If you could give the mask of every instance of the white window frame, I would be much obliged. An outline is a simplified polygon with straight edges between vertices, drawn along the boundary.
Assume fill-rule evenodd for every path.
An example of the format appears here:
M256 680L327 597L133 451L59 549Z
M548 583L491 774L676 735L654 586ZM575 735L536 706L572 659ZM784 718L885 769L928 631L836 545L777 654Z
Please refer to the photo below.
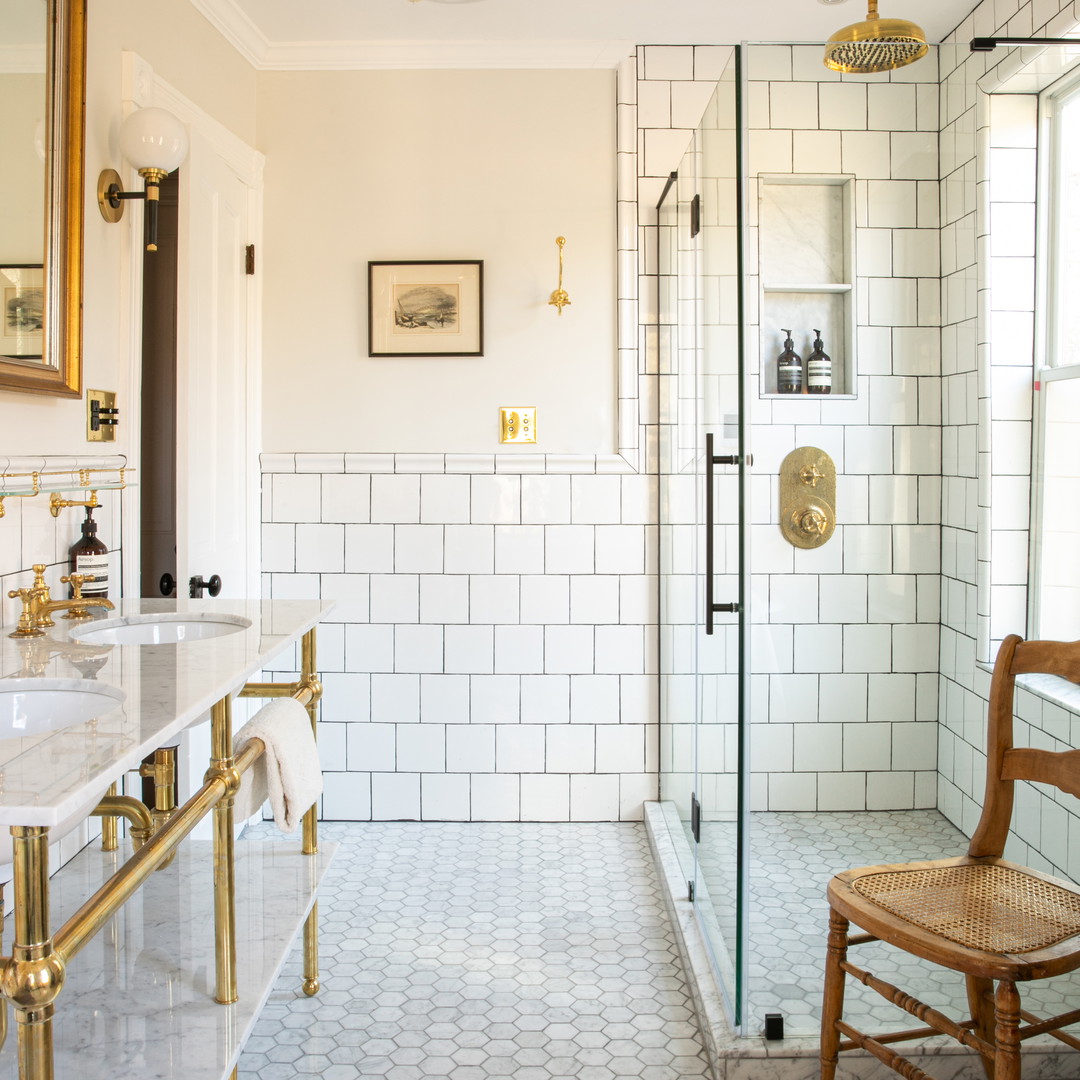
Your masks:
M1068 298L1061 299L1058 288L1060 252L1056 240L1060 233L1060 102L1080 97L1080 72L1073 71L1039 94L1039 168L1040 178L1037 203L1039 266L1035 329L1033 414L1031 480L1031 520L1029 553L1028 623L1032 636L1041 637L1043 576L1041 561L1041 534L1043 530L1046 411L1046 395L1040 388L1055 381L1080 379L1080 364L1058 364L1062 320L1069 315ZM1080 420L1077 416L1078 447L1080 451ZM1074 307L1071 314L1080 318Z

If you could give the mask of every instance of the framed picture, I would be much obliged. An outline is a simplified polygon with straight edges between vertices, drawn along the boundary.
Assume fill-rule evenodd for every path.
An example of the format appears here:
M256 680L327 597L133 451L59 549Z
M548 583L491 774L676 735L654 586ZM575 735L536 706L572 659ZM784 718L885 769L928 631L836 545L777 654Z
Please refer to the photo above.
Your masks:
M412 356L483 356L483 262L479 260L368 262L369 355L375 357Z
M43 265L0 265L0 355L11 359L41 361L43 354L44 302L44 284Z

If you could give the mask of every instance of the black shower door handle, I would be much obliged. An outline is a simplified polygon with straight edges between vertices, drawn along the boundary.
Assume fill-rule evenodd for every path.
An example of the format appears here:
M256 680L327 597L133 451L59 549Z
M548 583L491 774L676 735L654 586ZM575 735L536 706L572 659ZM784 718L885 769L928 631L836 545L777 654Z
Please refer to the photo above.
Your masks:
M714 613L735 613L739 611L738 602L714 603L714 469L716 465L737 465L741 462L738 455L715 455L713 451L714 447L714 435L708 432L705 436L705 527L706 531L705 546L705 631L708 636L714 633ZM752 463L748 455L747 464Z

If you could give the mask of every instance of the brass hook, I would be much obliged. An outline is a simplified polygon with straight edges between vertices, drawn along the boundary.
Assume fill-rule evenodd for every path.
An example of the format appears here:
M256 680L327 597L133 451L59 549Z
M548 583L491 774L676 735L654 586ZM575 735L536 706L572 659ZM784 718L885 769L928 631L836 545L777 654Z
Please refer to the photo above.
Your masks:
M571 304L568 294L563 288L563 249L566 242L565 237L559 236L555 241L559 249L559 267L558 288L553 291L549 300L549 305L557 307L559 316L561 316L563 307Z

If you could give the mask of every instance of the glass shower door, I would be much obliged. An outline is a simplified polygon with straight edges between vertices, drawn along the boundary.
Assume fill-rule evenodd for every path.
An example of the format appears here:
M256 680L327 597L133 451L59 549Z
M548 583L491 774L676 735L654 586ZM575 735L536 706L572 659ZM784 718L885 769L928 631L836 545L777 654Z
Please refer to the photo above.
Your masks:
M742 1024L745 922L746 685L747 584L743 539L747 483L747 429L743 421L743 320L740 52L735 48L678 172L659 207L658 245L659 303L658 351L661 377L660 473L661 515L661 796L675 809L697 920L736 1025Z

